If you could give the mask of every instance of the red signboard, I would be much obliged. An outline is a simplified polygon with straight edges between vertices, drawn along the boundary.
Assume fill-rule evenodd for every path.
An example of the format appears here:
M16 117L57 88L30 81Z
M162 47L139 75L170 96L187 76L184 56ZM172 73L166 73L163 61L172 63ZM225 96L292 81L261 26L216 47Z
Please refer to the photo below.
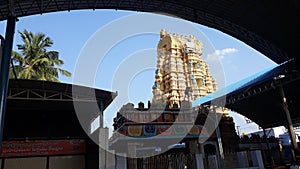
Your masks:
M85 153L86 149L85 148L85 140L79 139L75 139L77 140L48 140L26 141L6 141L2 142L2 147L0 147L0 157L11 157L30 156L35 156L54 155L75 154L80 154Z

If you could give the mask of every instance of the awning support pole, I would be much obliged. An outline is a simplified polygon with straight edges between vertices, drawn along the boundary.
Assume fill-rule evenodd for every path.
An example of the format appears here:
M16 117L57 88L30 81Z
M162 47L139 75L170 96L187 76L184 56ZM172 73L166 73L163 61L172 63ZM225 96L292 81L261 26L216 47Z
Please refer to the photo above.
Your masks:
M296 140L295 134L292 122L290 115L290 113L288 107L287 101L285 95L282 84L280 84L279 87L280 93L282 100L283 104L283 108L285 112L287 120L288 126L288 130L290 137L290 138L292 145L292 149L291 151L293 162L297 162L296 161L295 151L298 147Z
M9 0L10 8L10 16L8 16L7 23L6 27L5 40L3 51L3 55L1 59L0 72L1 76L0 77L0 147L2 144L3 134L5 114L6 108L6 101L8 86L9 79L10 63L12 51L13 42L15 29L16 19L16 17L14 13L14 4L13 0Z

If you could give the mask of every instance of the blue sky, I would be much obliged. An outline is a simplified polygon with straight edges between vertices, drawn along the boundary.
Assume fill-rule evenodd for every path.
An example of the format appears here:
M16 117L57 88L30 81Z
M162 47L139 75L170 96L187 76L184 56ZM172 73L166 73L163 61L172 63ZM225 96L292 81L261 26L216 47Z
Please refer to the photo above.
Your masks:
M54 42L52 50L57 50L60 54L60 58L65 61L63 68L68 70L74 72L79 56L81 57L90 41L103 30L119 20L125 16L138 15L143 15L143 12L137 12L117 10L79 10L81 11L60 12L23 17L17 22L14 43L14 49L20 41L19 35L17 31L26 29L35 33L41 32L50 37ZM86 85L106 90L114 91L118 90L118 84L123 84L122 76L118 75L118 70L127 69L130 64L139 65L146 57L150 59L148 67L142 69L141 67L132 74L129 82L125 84L128 93L129 101L136 105L140 101L146 102L151 99L151 87L154 81L154 67L155 63L149 64L156 59L156 47L159 40L159 29L155 29L155 33L148 32L128 37L113 45L108 51L102 61L98 65L94 83L93 84L83 83L80 85ZM212 62L217 59L222 69L216 69L216 71L222 71L224 75L224 85L228 85L276 64L244 43L236 39L217 30L201 25L189 22L193 26L201 33L195 37L203 38L199 40L204 42L204 52L203 56L208 62ZM125 104L128 102L123 100L118 100L116 105L114 101L105 111L105 118L107 127L111 128L112 119L121 104ZM236 125L240 126L240 132L249 132L259 130L255 124L247 124L243 117L232 112ZM119 25L118 30L133 29L153 21L149 20L136 20L136 23ZM178 24L178 30L176 24L166 24L166 31L184 30L178 33L187 33L182 25ZM103 35L101 35L104 39L99 40L98 51L103 45L107 37L115 37L115 33ZM151 14L160 17L170 19L174 22L181 23L181 19L165 16L158 14ZM5 36L5 31L6 21L0 22L0 35ZM60 77L61 81L65 83L76 83L73 78ZM98 54L96 49L93 54L96 59Z

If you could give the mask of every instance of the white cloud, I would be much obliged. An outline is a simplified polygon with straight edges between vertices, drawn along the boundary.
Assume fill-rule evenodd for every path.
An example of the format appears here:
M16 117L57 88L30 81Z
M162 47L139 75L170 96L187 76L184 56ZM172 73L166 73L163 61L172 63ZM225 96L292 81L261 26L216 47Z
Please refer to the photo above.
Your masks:
M207 55L207 60L208 62L219 61L223 60L225 56L226 55L237 52L238 50L234 48L224 48L226 49L219 50L215 50L215 52Z

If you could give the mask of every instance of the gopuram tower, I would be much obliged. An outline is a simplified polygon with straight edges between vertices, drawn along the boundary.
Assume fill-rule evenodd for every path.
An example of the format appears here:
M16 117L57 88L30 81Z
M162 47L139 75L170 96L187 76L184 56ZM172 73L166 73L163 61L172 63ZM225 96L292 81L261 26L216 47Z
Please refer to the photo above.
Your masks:
M155 80L154 84L152 88L153 96L152 103L165 103L169 105L169 108L174 108L180 106L182 101L185 100L190 102L196 99L196 98L204 96L217 90L217 84L215 79L211 76L210 72L209 67L206 62L202 58L203 48L202 43L198 40L192 35L188 36L185 36L173 33L168 33L164 30L161 30L160 35L160 40L157 47L157 69L155 72Z
M203 44L192 35L186 36L173 33L169 33L164 30L161 30L160 35L160 40L157 47L157 68L155 72L155 81L152 90L153 94L152 103L155 105L164 104L168 105L168 109L179 108L184 105L182 102L189 103L189 107L191 108L190 103L198 98L202 97L217 90L217 83L215 78L210 73L209 65L202 59L203 49ZM224 149L234 149L233 143L237 138L235 131L233 119L229 114L229 110L224 107L218 107L217 111L222 117L219 124L222 140L224 144Z

